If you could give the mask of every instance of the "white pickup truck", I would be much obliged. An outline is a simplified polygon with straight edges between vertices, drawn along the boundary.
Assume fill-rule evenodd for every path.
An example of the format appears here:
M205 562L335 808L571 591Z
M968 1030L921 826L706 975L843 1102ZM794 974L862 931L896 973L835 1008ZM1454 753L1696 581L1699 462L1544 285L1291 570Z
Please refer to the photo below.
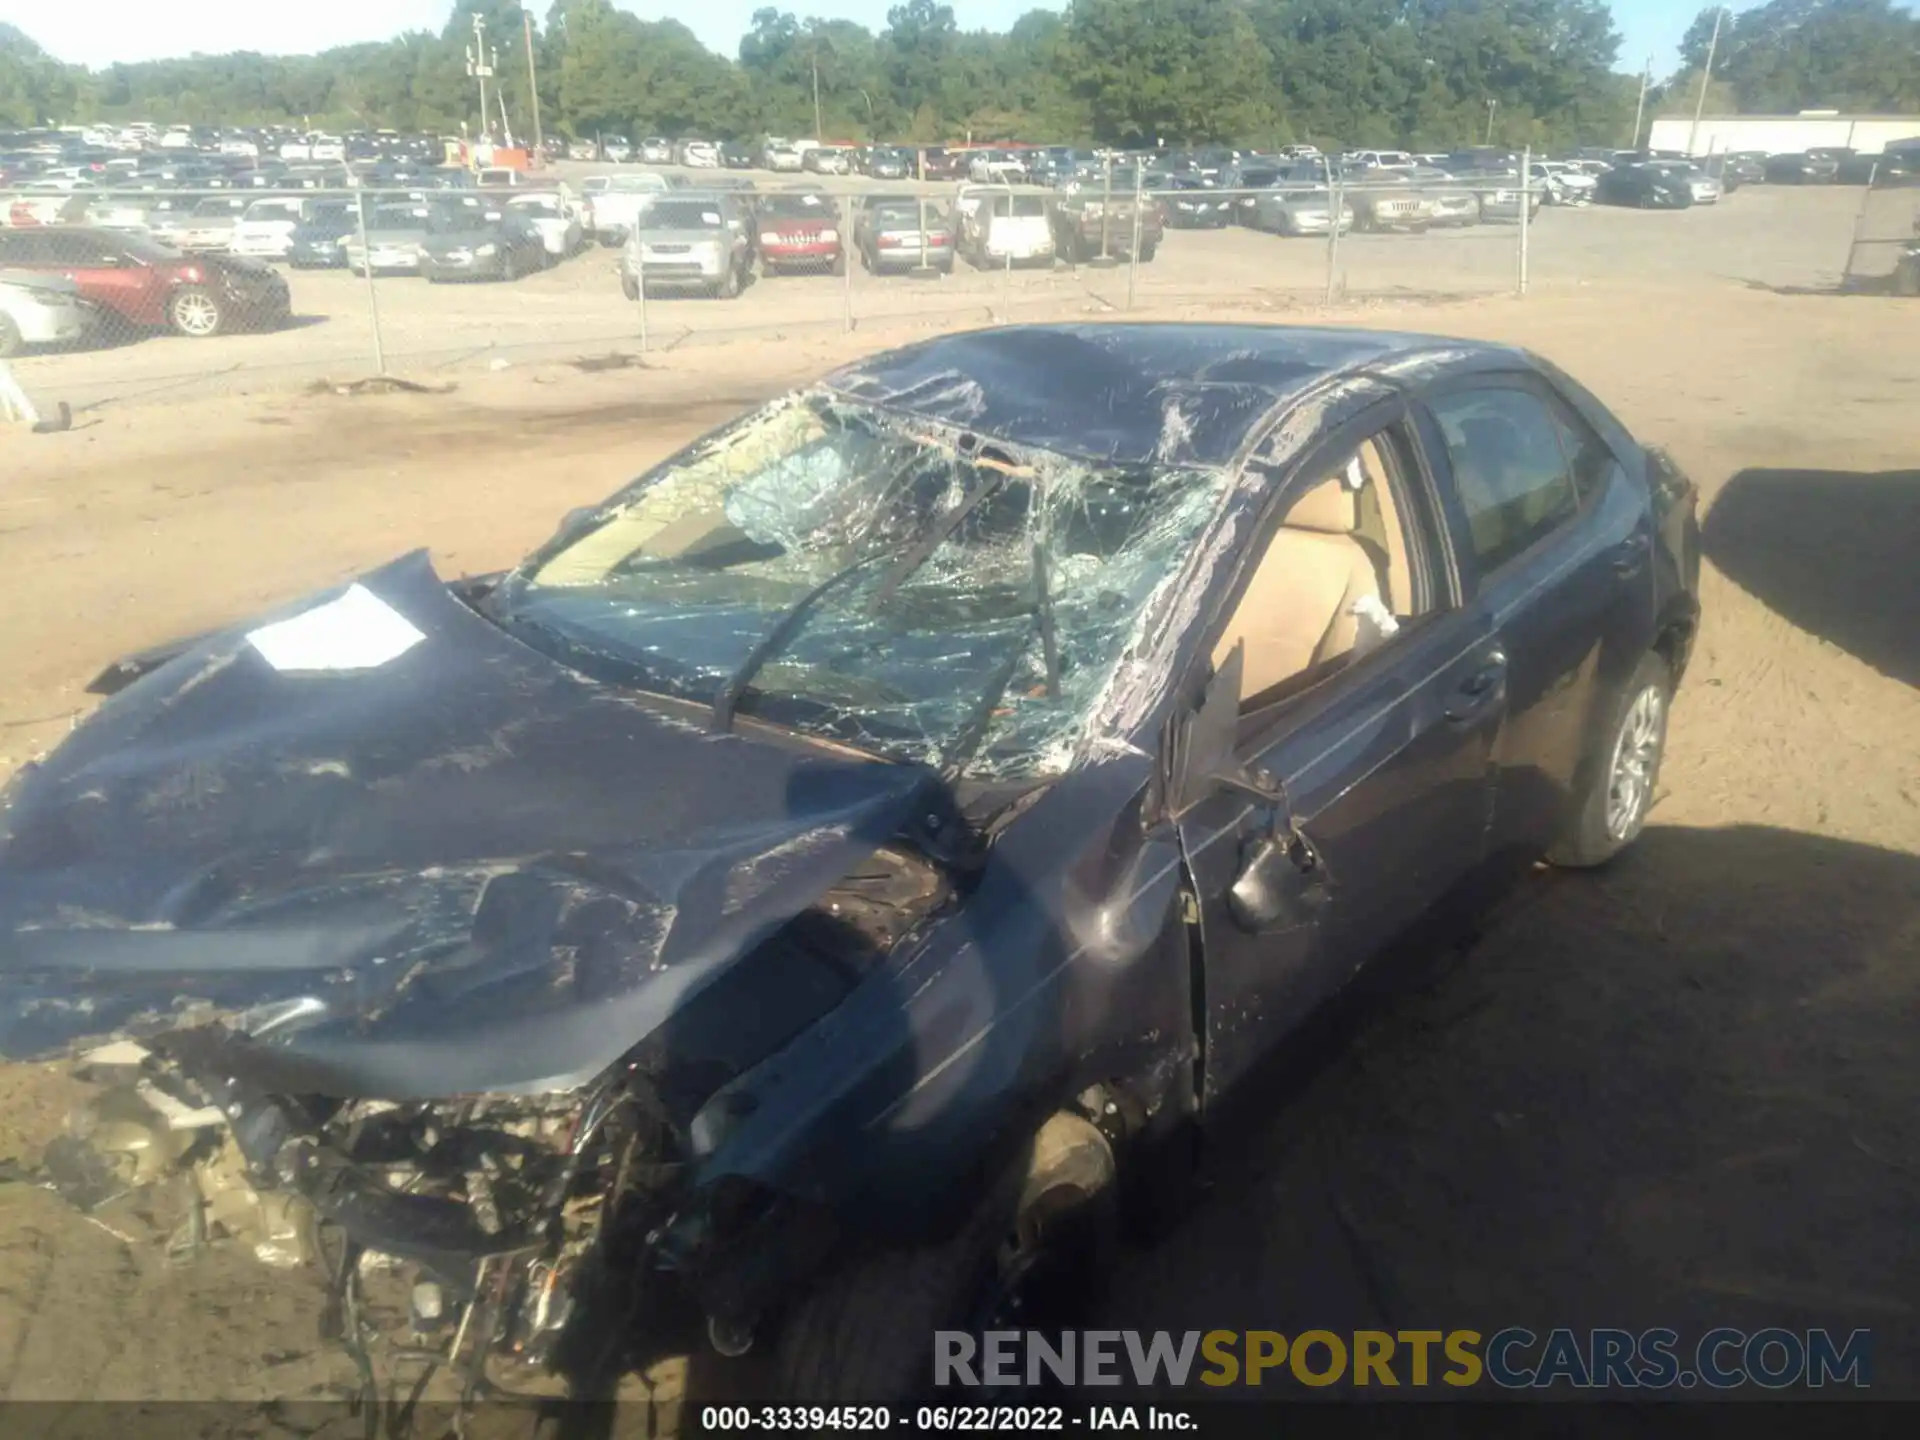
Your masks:
M622 246L634 229L639 215L654 199L668 192L672 187L667 177L656 172L640 171L607 176L605 189L592 189L592 222L594 235L602 246L617 247Z

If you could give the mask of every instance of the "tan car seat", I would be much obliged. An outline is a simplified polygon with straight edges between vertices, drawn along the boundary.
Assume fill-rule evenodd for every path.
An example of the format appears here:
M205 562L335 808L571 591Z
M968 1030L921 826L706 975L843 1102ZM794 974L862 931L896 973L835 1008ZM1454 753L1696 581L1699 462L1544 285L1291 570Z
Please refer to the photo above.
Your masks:
M1242 695L1251 697L1311 668L1351 651L1359 636L1359 623L1351 608L1362 595L1379 595L1374 563L1355 535L1358 517L1355 493L1338 477L1305 493L1294 503L1274 536L1215 651L1214 665L1222 664L1236 644L1244 641Z
M1359 495L1359 518L1356 533L1370 546L1380 572L1384 577L1386 606L1394 616L1404 619L1413 616L1413 586L1405 532L1401 522L1378 437L1365 442L1356 453L1365 485Z

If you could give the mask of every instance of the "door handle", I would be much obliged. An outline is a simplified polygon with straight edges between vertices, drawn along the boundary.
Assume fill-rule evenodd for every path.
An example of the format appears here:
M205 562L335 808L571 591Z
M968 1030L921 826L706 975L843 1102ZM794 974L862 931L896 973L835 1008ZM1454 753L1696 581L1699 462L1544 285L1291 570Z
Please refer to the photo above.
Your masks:
M1650 547L1650 536L1644 531L1638 531L1614 547L1610 560L1611 567L1622 576L1629 576L1638 572L1645 563Z
M1495 651L1486 658L1480 667L1460 682L1444 711L1449 722L1462 723L1473 720L1504 697L1508 658L1501 652Z

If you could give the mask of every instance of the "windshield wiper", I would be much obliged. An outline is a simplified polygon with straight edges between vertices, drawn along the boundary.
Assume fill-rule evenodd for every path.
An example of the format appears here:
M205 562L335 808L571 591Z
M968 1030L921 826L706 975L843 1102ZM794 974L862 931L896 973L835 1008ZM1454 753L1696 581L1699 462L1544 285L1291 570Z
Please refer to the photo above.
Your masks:
M717 731L729 730L739 701L764 666L793 639L816 605L827 593L873 564L890 557L894 561L867 608L875 614L983 502L1002 489L1014 472L994 465L976 488L931 522L925 531L903 545L883 548L835 572L798 599L754 646L715 697L711 723ZM1004 695L1027 648L1024 642L995 674L949 752L949 765L957 768L981 741L995 706ZM1050 594L1047 583L1047 554L1044 544L1036 540L1034 551L1036 601L1033 616L1043 644L1048 698L1057 698L1059 666Z
M762 637L730 676L716 697L712 709L712 727L718 731L729 731L740 698L761 670L796 634L815 606L828 592L863 570L897 553L895 549L883 549L863 557L833 573L799 598Z
M1006 484L1008 471L991 468L979 485L932 523L927 532L904 552L879 585L868 607L870 614L878 614L904 584L958 528L970 514Z
M1059 663L1048 577L1048 551L1044 541L1036 539L1033 549L1035 597L1032 631L1013 650L992 677L942 758L942 774L956 780L985 738L995 712L1027 652L1034 632L1038 633L1042 647L1047 698L1059 699Z

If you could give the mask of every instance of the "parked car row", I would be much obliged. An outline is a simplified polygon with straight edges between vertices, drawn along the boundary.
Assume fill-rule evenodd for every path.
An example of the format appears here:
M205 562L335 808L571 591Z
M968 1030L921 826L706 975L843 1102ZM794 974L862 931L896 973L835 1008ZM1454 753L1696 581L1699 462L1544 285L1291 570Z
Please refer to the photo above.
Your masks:
M546 268L579 249L582 233L577 216L570 216L560 196L532 195L505 199L484 195L382 201L367 212L363 228L357 212L330 220L329 227L346 226L336 245L338 263L357 275L420 275L432 283L467 280L513 280Z
M1054 194L999 186L962 184L949 199L903 193L838 196L811 189L768 191L664 186L639 197L630 211L619 211L624 237L619 272L623 291L630 300L646 293L693 290L723 299L738 296L754 272L844 274L852 257L869 273L952 272L957 256L978 268L1087 263L1100 255L1152 261L1166 229L1157 200L1142 198L1136 215L1133 195ZM595 202L596 221L605 226L604 197L613 192L601 189Z
M371 192L351 198L339 194L246 196L116 195L71 207L44 223L74 223L148 238L178 250L196 254L225 253L257 260L288 262L298 268L332 268L346 263L347 242L357 235L363 207L370 232L392 225L397 207L420 210L483 211L500 221L510 221L512 248L522 250L522 231L530 232L546 255L532 257L542 263L574 254L585 241L584 208L570 191L525 189L512 192L421 190Z
M1325 235L1337 226L1342 231L1423 230L1519 219L1523 188L1518 169L1454 173L1428 166L1331 165L1320 157L1277 162L1257 159L1235 162L1216 176L1154 168L1140 176L1142 186L1153 193L1169 227L1190 229L1219 228L1235 225L1284 236ZM1523 190L1530 215L1546 204L1586 204L1592 188L1564 182L1557 201L1544 176ZM1069 186L1102 196L1130 192L1136 181L1131 170L1109 175L1102 169L1076 178ZM1340 196L1336 218L1334 193Z

